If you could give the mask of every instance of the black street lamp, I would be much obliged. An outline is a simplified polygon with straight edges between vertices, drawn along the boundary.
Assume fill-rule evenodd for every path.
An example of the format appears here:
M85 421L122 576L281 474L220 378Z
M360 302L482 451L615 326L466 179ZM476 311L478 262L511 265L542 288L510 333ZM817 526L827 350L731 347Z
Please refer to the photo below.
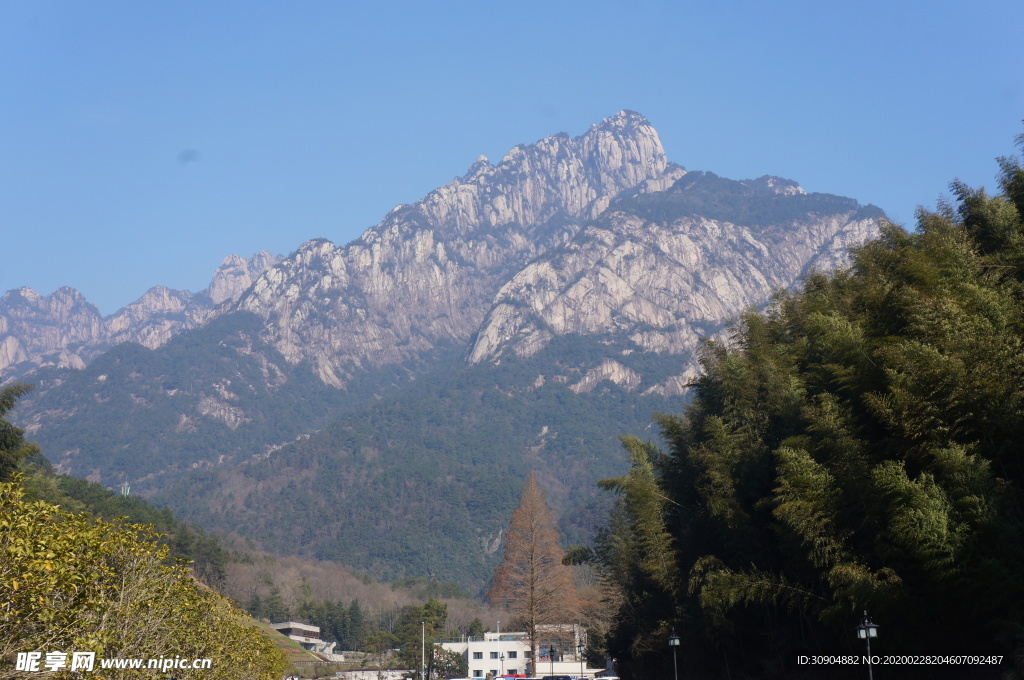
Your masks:
M870 643L870 638L876 638L879 626L871 621L868 616L865 609L862 623L856 627L858 638L865 640L866 644L868 661L869 675L869 680L873 680L873 676L871 660Z
M673 652L674 672L674 679L678 680L677 652L676 651L680 643L680 639L673 630L673 634L669 638L669 644L672 648Z
M554 668L555 650L552 645L549 649L549 653L551 665L551 673L553 679L554 677Z
M585 645L579 644L577 647L578 656L580 663L580 680L583 680L585 676L584 671L584 657Z

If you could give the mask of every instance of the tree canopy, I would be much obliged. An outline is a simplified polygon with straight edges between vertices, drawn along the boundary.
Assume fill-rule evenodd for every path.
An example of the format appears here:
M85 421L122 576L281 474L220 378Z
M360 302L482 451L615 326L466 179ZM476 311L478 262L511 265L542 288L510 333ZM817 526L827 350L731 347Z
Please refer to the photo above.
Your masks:
M29 501L18 483L0 483L0 603L0 678L25 677L11 664L18 652L64 653L70 660L72 652L95 652L97 670L101 659L118 658L157 659L178 656L191 659L210 658L210 669L175 669L176 678L279 678L285 669L284 658L265 635L245 622L245 616L224 598L198 583L182 564L167 564L169 548L157 542L157 535L145 526L110 523L67 512L44 501ZM138 677L138 671L97 671L98 678ZM53 677L71 677L67 666Z
M658 417L666 448L626 439L632 467L628 475L602 483L620 497L594 548L615 614L608 640L609 652L620 660L624 674L672 673L667 637L676 630L685 662L703 677L857 677L864 668L798 668L797 654L864 653L853 631L865 609L881 628L872 653L1004 655L999 666L900 667L901 677L1000 677L1012 667L1020 678L1024 644L1024 457L1024 170L1015 158L1001 158L998 196L953 182L953 201L920 213L913 234L888 224L877 239L854 250L850 269L810 275L798 291L779 294L765 314L749 313L736 324L728 341L707 343L702 350L702 374L693 384L693 401L682 417Z
M25 442L23 429L15 427L5 419L10 410L14 408L19 398L31 391L31 386L25 384L15 383L0 389L0 482L9 480L23 460L39 452L39 448L36 444Z
M514 511L506 537L503 561L495 570L494 580L488 594L489 600L494 604L508 608L515 617L514 624L526 632L532 659L537 659L539 632L542 628L574 623L578 614L579 602L570 567L563 564L564 551L559 546L555 519L537 483L535 474L531 472L523 489L519 506Z

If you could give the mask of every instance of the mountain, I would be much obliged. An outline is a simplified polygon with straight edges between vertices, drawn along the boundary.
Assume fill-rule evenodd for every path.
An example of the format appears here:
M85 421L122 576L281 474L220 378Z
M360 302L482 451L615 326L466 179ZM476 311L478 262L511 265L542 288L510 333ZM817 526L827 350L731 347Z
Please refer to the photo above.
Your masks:
M65 367L80 369L101 353L120 343L133 342L152 349L160 346L176 334L203 324L217 305L237 299L256 277L282 259L263 250L247 259L234 255L228 256L217 269L207 289L198 293L155 286L137 300L106 318L74 288L64 286L46 297L24 287L7 292L0 300L0 369L5 379L25 375L39 367Z
M842 261L849 247L874 235L882 211L872 207L864 208L847 198L807 193L793 182L769 177L739 182L697 172L686 175L663 192L619 196L608 209L561 247L538 258L515 275L500 289L468 355L470 363L492 361L509 352L530 357L559 335L610 335L631 345L628 351L692 355L700 338L710 336L747 307L763 303L777 289L791 286L812 268L830 269ZM595 379L609 378L623 385L637 380L636 376L609 357L578 389L588 390ZM680 395L686 376L674 376L666 384L651 388Z
M649 431L652 411L679 411L700 338L718 335L744 308L760 306L812 269L842 264L847 246L873 236L883 216L880 210L843 197L805 192L796 182L775 177L735 181L669 163L654 127L637 113L622 111L575 138L562 134L514 148L495 165L481 157L461 176L410 205L401 205L347 246L313 239L257 276L242 272L207 290L207 312L188 317L189 298L154 292L154 307L175 305L177 326L153 316L125 314L127 329L150 344L122 343L88 361L86 348L109 331L81 300L56 305L75 328L28 323L29 312L0 317L22 319L21 337L55 335L49 346L80 356L79 371L52 357L31 375L41 388L19 405L18 419L58 469L112 485L129 478L133 488L205 527L237 533L270 549L336 559L383 576L430 575L480 589L493 568L518 488L528 472L536 470L570 540L586 540L603 507L593 482L624 471L618 434Z
M228 309L252 312L265 319L264 337L290 362L309 361L324 382L341 387L360 369L398 363L425 355L445 343L465 344L477 330L501 285L532 259L564 244L588 220L598 216L618 193L641 186L646 190L664 189L686 172L668 162L656 131L642 115L623 111L575 139L563 134L511 149L496 166L480 156L468 172L411 205L397 206L383 221L346 246L338 247L325 240L309 241L278 267L266 273Z

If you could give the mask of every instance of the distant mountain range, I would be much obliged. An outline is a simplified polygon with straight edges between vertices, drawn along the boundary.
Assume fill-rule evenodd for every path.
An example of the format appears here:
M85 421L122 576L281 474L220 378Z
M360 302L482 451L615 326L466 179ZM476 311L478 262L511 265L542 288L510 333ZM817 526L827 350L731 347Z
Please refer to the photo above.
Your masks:
M232 254L225 258L206 289L198 293L155 286L138 299L106 318L74 288L64 286L46 297L26 287L8 291L0 300L0 374L6 380L29 372L38 367L81 368L98 355L116 345L130 341L155 350L179 332L198 327L208 320L217 305L234 301L250 286L257 277L283 258L263 251L247 259Z
M843 262L847 248L875 235L883 212L844 197L807 193L794 182L774 177L735 181L669 163L655 130L641 115L624 110L575 138L562 134L511 149L496 165L481 157L461 176L413 204L398 206L351 244L311 240L287 257L227 258L207 290L197 294L158 288L105 320L72 288L43 297L23 288L0 298L0 366L41 386L18 410L19 418L58 468L112 485L124 478L188 518L256 540L272 550L310 553L390 576L431 575L479 588L491 572L518 489L529 470L538 470L571 539L585 539L601 510L592 482L623 469L615 435L647 429L652 410L680 410L700 339L716 335L743 309L766 304L774 290L792 285L812 268L829 269Z

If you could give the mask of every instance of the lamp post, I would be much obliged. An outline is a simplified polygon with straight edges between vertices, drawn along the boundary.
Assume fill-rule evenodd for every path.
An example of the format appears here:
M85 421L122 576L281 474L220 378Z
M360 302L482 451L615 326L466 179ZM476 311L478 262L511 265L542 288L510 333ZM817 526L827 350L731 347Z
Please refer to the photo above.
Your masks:
M873 680L873 674L871 661L870 642L870 638L877 638L877 631L879 626L871 621L868 616L866 610L864 611L862 623L856 627L858 638L864 639L866 643L869 674L869 680Z
M579 644L577 647L578 656L580 663L580 680L584 680L585 675L584 672L584 657L585 645Z
M549 649L549 654L551 665L551 673L553 680L555 675L554 668L555 650L552 645Z
M425 622L421 622L421 673L420 678L425 680Z
M676 651L680 643L680 638L673 632L669 639L669 644L673 651L674 680L678 680L677 651Z

